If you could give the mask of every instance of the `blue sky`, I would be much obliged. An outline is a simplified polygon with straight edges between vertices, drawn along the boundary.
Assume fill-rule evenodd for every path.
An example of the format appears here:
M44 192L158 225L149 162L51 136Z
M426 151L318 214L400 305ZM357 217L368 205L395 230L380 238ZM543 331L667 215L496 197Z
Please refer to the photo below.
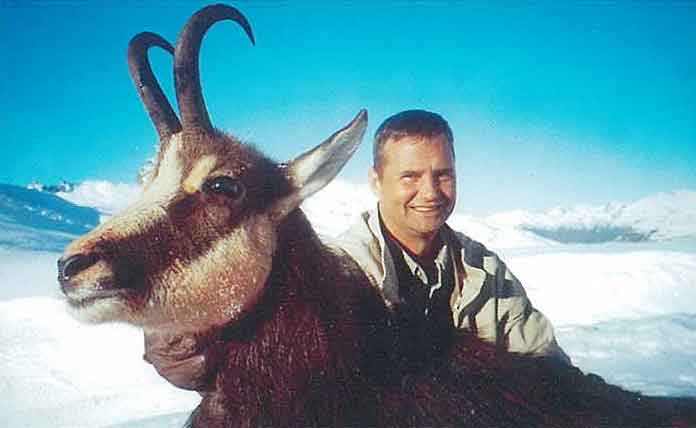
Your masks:
M253 48L236 25L227 21L214 26L204 40L201 55L202 86L213 124L255 144L277 161L291 158L319 142L346 123L361 107L369 110L368 138L340 176L356 183L364 182L371 159L371 135L384 118L403 109L422 108L439 112L449 120L455 134L459 191L458 212L480 215L513 209L541 210L564 204L631 201L657 192L696 188L696 8L694 2L587 2L558 5L554 2L507 3L422 1L360 2L262 2L233 2L250 20L258 43ZM155 152L156 134L131 83L124 57L129 39L140 31L154 31L173 42L189 15L208 3L189 1L155 2L15 1L0 1L0 94L0 136L5 164L0 173L0 182L24 185L33 180L45 181L100 179L132 183L140 164ZM153 50L150 57L161 82L173 101L171 59L164 51Z

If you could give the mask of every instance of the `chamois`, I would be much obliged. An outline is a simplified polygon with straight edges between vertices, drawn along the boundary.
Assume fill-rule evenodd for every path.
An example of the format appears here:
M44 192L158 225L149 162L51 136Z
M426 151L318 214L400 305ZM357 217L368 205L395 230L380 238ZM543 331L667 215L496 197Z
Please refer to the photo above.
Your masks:
M206 6L191 17L178 37L175 48L155 33L141 33L132 39L128 53L129 68L139 94L159 134L160 147L154 170L145 181L141 200L69 245L58 263L60 285L73 315L88 322L123 321L142 327L148 333L193 336L206 353L217 354L209 385L201 389L202 401L186 423L190 427L329 427L405 426L516 427L660 426L696 422L693 403L687 400L659 400L626 392L570 367L557 367L546 360L503 353L472 335L461 334L447 350L428 361L414 361L404 344L409 336L396 321L398 308L389 307L351 257L322 243L298 207L302 201L326 185L346 163L361 141L368 120L365 110L320 145L287 163L277 164L234 137L213 128L204 103L198 71L198 55L203 36L219 20L237 21L254 44L251 27L242 13L227 5ZM148 63L148 48L159 47L173 53L176 93L181 121L168 103Z

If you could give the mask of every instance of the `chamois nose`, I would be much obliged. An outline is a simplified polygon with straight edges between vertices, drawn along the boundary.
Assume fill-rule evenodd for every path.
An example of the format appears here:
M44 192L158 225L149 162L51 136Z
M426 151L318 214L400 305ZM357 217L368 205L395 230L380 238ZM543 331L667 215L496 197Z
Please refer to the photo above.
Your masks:
M83 254L76 254L68 257L59 259L57 263L58 265L58 278L61 283L68 280L75 275L93 265L98 261L98 257L92 254L87 255Z

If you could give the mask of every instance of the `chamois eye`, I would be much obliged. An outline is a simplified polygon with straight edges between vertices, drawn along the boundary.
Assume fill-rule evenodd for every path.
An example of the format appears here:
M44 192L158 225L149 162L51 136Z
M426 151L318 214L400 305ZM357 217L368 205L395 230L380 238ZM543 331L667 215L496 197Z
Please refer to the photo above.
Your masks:
M244 194L245 190L243 185L239 180L226 176L219 176L206 181L204 188L205 191L223 195L232 199L239 200Z

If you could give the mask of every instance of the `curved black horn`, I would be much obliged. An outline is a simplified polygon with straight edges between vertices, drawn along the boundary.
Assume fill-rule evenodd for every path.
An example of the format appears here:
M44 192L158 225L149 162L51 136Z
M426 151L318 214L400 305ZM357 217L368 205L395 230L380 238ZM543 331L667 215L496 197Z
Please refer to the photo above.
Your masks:
M253 44L255 43L251 28L245 17L236 8L219 4L203 8L191 17L180 34L177 40L175 52L174 66L176 93L182 122L184 129L195 128L201 128L207 131L212 131L212 126L205 105L200 84L199 67L199 51L204 34L213 24L221 20L231 20L237 22L244 30Z
M149 32L142 32L132 38L128 47L128 63L130 74L138 92L157 130L161 142L167 139L173 134L182 130L181 125L174 111L165 96L151 68L148 58L147 52L150 47L157 46L173 54L174 50L170 43L160 36Z

